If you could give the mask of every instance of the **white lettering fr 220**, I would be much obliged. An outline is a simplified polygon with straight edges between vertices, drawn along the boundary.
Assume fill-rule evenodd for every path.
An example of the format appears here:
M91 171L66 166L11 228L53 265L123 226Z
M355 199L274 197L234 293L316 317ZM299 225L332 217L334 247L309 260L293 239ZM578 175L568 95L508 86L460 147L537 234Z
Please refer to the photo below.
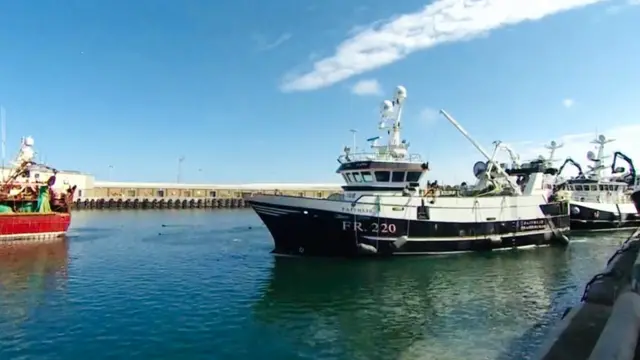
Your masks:
M342 221L342 228L344 231L351 230L359 232L371 233L392 234L396 233L397 229L395 224L381 223L376 223L364 224L360 222Z

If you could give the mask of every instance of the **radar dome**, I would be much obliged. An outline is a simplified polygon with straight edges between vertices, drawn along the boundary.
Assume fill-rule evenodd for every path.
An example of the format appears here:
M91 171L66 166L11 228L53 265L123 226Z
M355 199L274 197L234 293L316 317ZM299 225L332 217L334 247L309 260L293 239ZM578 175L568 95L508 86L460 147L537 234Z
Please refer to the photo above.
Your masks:
M605 142L606 141L606 137L602 134L598 136L598 140L601 142Z
M396 99L401 101L407 98L407 92L405 87L401 86L397 86L396 89L395 97Z
M597 160L595 155L593 151L589 151L587 154L587 159L592 161L596 161Z
M473 169L474 176L477 178L481 178L480 177L487 169L487 165L486 163L482 161L479 161L474 164Z
M551 141L551 146L553 147L557 146L557 145L556 141Z
M392 114L393 110L393 104L391 101L387 100L385 100L381 105L381 115L384 117L386 117Z
M33 146L34 144L34 140L31 136L27 136L29 137L26 137L24 141L24 145L29 146Z

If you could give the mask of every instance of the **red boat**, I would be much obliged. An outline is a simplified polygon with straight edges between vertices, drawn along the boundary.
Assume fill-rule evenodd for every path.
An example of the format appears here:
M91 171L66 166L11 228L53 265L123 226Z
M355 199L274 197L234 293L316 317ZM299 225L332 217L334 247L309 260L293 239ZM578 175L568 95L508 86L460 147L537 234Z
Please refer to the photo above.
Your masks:
M29 137L23 140L18 158L8 177L1 182L0 189L0 242L8 240L46 240L63 236L68 229L71 221L70 211L76 186L69 186L61 191L53 191L58 171L48 166L34 162L33 139ZM39 172L44 172L52 174L45 182L39 180Z

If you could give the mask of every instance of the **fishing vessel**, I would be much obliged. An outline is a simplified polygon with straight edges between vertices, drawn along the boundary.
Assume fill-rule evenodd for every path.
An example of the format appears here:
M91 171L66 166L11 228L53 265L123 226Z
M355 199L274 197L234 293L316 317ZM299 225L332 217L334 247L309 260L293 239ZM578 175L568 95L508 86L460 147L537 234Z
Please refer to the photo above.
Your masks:
M71 217L70 210L76 188L76 186L67 186L61 191L55 191L53 188L56 183L57 170L34 161L35 152L33 148L34 142L33 138L25 137L22 142L18 155L7 175L0 184L0 242L10 240L45 240L63 236L69 228ZM46 180L40 179L41 174L51 174Z
M598 146L596 155L592 150L587 153L587 159L593 163L585 173L582 166L571 158L567 158L558 171L559 180L556 186L556 192L570 198L571 230L622 230L640 227L640 220L630 196L631 189L635 184L636 172L633 162L628 156L618 151L614 152L611 167L611 176L605 176L604 172L607 168L604 161L609 157L605 155L605 145L616 140L608 139L602 134L590 142ZM579 175L565 180L560 177L566 165L573 165L577 170ZM628 170L623 167L616 166L618 158L624 160L628 166Z
M338 159L339 165L337 172L344 178L343 192L323 199L277 195L259 195L247 200L271 233L275 244L274 253L283 255L356 256L431 254L490 250L568 242L564 232L569 229L569 208L567 202L549 202L543 182L544 174L557 170L547 168L544 161L534 161L515 168L508 168L499 164L481 148L453 118L444 111L440 111L487 159L474 165L477 182L474 186L465 186L459 194L448 196L442 194L436 182L428 182L426 176L430 166L419 155L409 153L409 142L400 139L401 117L407 94L404 87L398 86L393 101L383 101L379 130L388 133L387 144L379 145L380 136L371 138L371 152L359 153L347 147ZM499 141L494 154L499 150Z

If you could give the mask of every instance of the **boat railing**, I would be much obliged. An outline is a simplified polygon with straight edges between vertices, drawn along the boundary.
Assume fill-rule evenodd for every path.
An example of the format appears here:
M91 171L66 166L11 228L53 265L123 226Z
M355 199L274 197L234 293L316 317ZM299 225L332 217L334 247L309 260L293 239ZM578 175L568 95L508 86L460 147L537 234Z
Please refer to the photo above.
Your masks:
M390 153L383 154L379 153L355 153L353 154L348 154L342 155L338 158L338 162L342 164L345 163L361 161L381 161L398 162L415 163L422 162L421 154L408 154L404 156L399 157L394 155Z

